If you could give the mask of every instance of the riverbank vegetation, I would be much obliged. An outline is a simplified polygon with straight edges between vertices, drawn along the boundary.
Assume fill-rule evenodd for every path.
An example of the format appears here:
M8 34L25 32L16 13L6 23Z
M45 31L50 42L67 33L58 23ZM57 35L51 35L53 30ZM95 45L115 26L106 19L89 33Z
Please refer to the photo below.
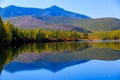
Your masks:
M101 31L88 34L88 39L95 40L120 40L120 30L113 30L111 31Z
M14 25L13 25L8 22L3 22L1 18L0 19L0 41L1 45L7 44L20 43L35 42L55 42L59 41L57 42L66 41L75 41L79 39L83 39L87 38L87 34L78 32L76 31L68 31L56 30L52 30L36 29L23 29L14 27Z
M0 45L16 44L21 43L37 42L56 42L71 41L76 41L81 39L82 40L87 40L85 39L90 40L119 40L120 38L120 30L104 31L95 32L91 33L83 33L76 31L72 31L56 30L47 30L38 28L34 29L24 29L16 27L10 23L8 22L3 22L1 18L0 19Z

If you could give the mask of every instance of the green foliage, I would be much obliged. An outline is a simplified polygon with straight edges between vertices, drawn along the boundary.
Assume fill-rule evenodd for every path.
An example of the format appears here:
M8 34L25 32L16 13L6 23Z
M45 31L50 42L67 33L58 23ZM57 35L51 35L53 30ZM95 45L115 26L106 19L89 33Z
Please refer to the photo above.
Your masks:
M3 22L1 16L0 18L0 27L4 26L3 25Z
M88 38L91 39L104 40L113 40L120 39L120 30L115 30L111 31L104 31L103 33L103 31L91 33L88 35Z
M19 43L34 42L48 42L63 41L75 41L81 39L90 39L94 40L92 39L99 40L111 40L120 39L120 30L106 31L95 31L92 33L81 33L77 31L71 31L55 30L48 30L37 28L39 29L35 28L37 29L25 29L17 28L12 25L8 22L3 23L2 19L0 17L0 42L2 45L15 43Z
M13 24L12 26L9 22L5 22L4 25L5 32L4 33L4 37L2 38L4 38L6 43L10 43L12 40L12 32Z
M3 23L1 18L0 21L0 26L1 24L0 31L0 42L2 45L14 43L27 42L42 42L57 41L74 41L80 39L86 38L87 35L86 34L75 31L70 31L54 30L50 30L38 29L40 28L36 29L26 29L16 28L11 24L8 22Z
M0 20L0 26L1 24L0 29L0 43L3 44L9 44L12 40L12 25L8 22L3 23L1 19Z

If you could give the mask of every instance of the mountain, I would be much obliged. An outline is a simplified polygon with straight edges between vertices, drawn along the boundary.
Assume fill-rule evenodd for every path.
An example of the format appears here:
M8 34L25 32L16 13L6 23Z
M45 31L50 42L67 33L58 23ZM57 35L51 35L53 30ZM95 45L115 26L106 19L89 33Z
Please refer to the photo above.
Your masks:
M77 18L63 17L49 17L45 16L47 17L37 17L38 19L43 20L49 23L61 24L68 25L79 26L77 27L83 28L90 31L94 31L98 30L105 31L116 30L120 29L120 19L114 18L104 18L92 19L94 18L90 19L83 19Z
M2 8L0 10L0 16L5 17L11 17L25 15L33 15L33 14L38 12L42 10L41 9L35 8L25 8L19 7L12 5L10 6L6 6L8 7Z
M55 6L54 6L47 8L43 9L35 8L28 8L20 7L12 5L4 8L0 8L0 16L2 16L4 18L8 18L7 20L11 22L16 26L23 28L42 28L46 29L63 30L76 30L81 32L98 31L107 31L116 30L120 29L120 19L114 18L102 18L94 19L84 15L75 13L73 12L67 11L59 7Z
M12 6L8 6L4 8L0 8L0 16L4 17L5 18L13 17L20 16L30 15L39 16L64 16L68 17L83 18L91 18L85 15L80 14L68 11L65 10L59 7L55 6L50 7L45 9L33 8L17 7L19 6L10 5Z
M40 28L44 29L57 30L75 30L81 32L90 32L86 30L78 27L77 26L67 25L61 25L63 24L59 25L61 24L56 24L48 23L42 20L36 18L32 16L19 16L21 17L16 17L7 19L6 21L9 21L17 27L24 28L25 29L29 29Z

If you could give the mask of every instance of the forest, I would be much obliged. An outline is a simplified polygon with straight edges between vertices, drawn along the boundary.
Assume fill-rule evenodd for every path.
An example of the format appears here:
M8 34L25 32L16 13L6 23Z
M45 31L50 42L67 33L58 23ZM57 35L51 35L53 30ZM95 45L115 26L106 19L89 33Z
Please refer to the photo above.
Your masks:
M55 42L70 41L76 41L80 39L84 39L87 38L87 34L78 32L76 31L71 31L55 30L48 30L36 28L37 29L25 29L14 27L15 26L7 21L5 22L2 21L2 18L0 18L0 41L1 45L5 45L17 43L21 43L36 42Z
M92 39L97 40L119 40L120 38L120 30L114 30L110 31L101 31L90 33L88 35L88 39L94 40Z
M18 44L21 43L37 42L56 42L71 41L78 41L79 39L83 40L81 39L87 40L85 39L90 40L114 40L118 39L116 40L120 39L120 30L104 31L100 31L98 32L99 31L94 32L96 31L89 33L84 33L76 31L72 31L56 30L47 30L38 28L34 29L24 29L16 27L14 25L7 21L5 22L4 23L1 17L0 19L0 45Z

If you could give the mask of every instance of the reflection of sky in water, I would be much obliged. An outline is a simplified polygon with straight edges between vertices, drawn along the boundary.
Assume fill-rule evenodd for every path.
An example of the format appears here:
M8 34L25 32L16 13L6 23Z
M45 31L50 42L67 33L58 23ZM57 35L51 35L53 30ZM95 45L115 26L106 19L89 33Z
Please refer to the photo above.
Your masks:
M26 79L31 80L120 80L120 69L118 65L120 65L120 60L114 61L102 61L92 60L94 61L90 61L86 63L73 66L69 67L66 68L62 70L55 73L52 72L44 69L38 70L24 71L12 73L10 73L4 70L1 74L1 79L4 80L28 80Z

